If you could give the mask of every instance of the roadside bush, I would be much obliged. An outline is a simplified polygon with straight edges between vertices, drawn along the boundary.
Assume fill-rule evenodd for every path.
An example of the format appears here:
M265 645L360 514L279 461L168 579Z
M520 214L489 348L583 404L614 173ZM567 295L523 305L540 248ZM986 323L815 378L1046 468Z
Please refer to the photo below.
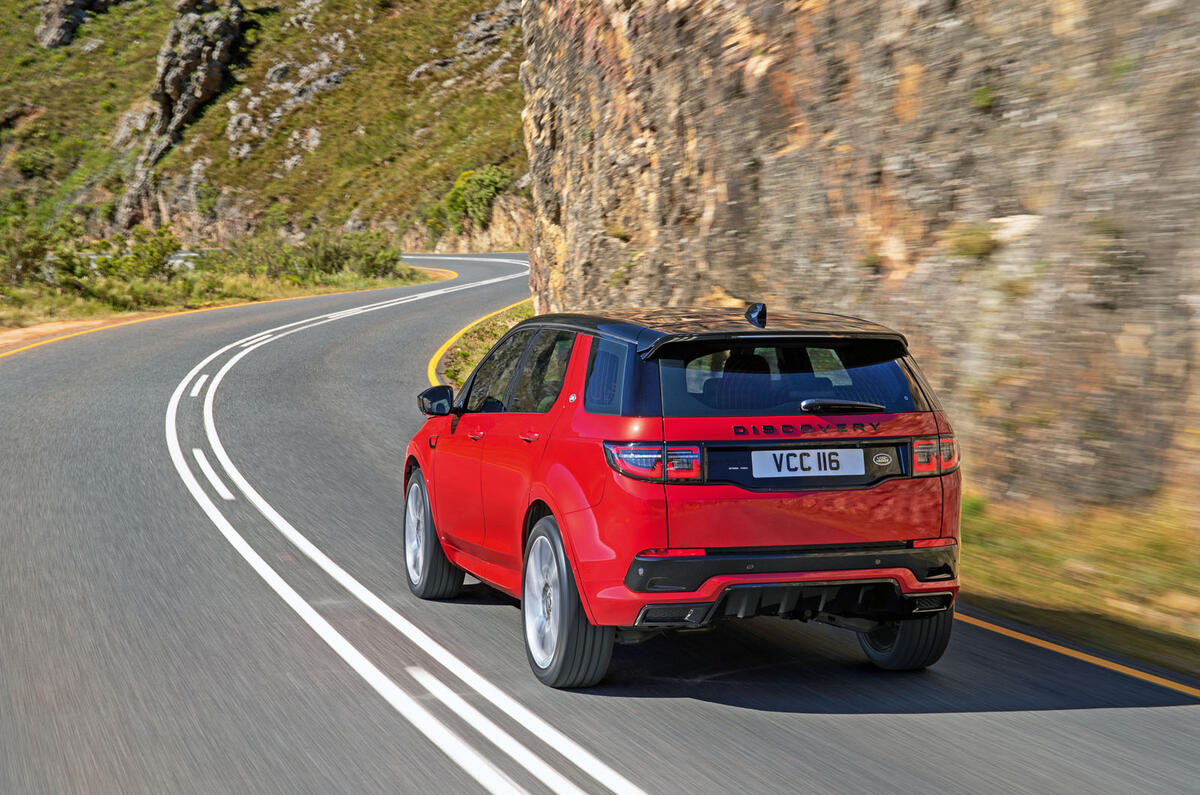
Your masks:
M97 260L97 267L100 273L107 276L130 279L157 279L169 282L176 272L170 262L170 256L181 250L181 246L170 229L164 227L154 231L139 227L134 230L133 237L127 248L121 245L124 241L117 242L115 254Z
M23 197L17 196L11 198L0 210L0 281L15 286L39 275L43 263L54 245L50 234L29 218L29 209Z
M136 229L128 239L120 235L80 248L85 233L79 216L65 215L51 231L36 222L23 199L10 196L7 202L0 198L0 326L22 325L64 317L81 317L108 312L198 306L232 300L248 301L293 295L298 292L355 289L421 280L420 272L400 263L400 251L379 233L316 233L299 245L287 245L266 236L236 244L232 250L204 252L184 266L170 260L182 247L169 229Z
M297 284L322 281L322 277L329 277L349 273L368 278L402 278L414 275L414 270L400 263L401 253L379 233L369 232L342 234L321 232L310 235L301 245L287 245L262 237L241 242L228 251L210 253L200 258L199 267L230 273L241 273L291 281Z

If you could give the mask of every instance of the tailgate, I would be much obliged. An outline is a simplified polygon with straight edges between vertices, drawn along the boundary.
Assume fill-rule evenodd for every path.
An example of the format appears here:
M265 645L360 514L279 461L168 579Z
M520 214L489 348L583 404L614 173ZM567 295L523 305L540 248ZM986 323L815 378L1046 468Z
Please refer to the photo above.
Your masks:
M937 427L931 412L789 417L665 417L664 428L668 445L688 444L700 447L703 482L666 484L669 545L679 548L783 547L896 541L936 536L940 534L942 495L940 478L911 478L911 437L937 434Z

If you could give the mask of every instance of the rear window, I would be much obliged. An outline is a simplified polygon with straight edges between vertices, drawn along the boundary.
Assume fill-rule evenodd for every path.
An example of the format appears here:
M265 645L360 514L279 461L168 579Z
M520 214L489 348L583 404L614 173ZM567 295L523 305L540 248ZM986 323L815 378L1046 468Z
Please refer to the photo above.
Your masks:
M663 415L669 417L693 417L755 415L769 416L805 414L800 404L807 399L867 402L883 406L887 413L929 410L904 361L907 353L899 343L887 340L829 340L771 341L732 344L725 342L671 346L659 356Z

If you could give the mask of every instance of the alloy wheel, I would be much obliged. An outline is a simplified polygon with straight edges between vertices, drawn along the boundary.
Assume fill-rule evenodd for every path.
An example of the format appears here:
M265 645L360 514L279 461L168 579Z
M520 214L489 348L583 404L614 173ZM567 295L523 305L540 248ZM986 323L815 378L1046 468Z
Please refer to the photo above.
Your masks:
M529 551L526 567L522 606L525 613L525 628L529 650L535 664L541 668L548 668L554 659L557 648L561 608L561 589L558 564L551 542L545 536L536 538Z
M417 482L413 482L409 488L406 503L404 538L406 565L410 581L415 584L420 583L424 565L425 547L425 502L424 493Z

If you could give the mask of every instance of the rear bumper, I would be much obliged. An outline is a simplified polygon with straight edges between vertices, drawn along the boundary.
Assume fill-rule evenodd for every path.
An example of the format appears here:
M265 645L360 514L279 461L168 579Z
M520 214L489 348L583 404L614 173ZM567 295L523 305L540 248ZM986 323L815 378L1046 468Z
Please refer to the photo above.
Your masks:
M958 545L916 548L893 544L883 545L866 544L848 547L796 549L782 551L752 552L733 550L692 557L634 557L623 582L630 591L643 593L694 592L714 578L752 573L759 575L823 572L841 572L888 569L905 569L920 583L944 583L956 580L958 565Z
M622 626L651 625L645 609L652 607L682 605L707 606L708 610L692 615L693 620L703 615L702 624L720 617L735 615L745 616L765 614L786 615L789 596L773 593L771 589L796 587L800 589L796 606L801 615L812 606L811 598L815 598L819 608L823 596L830 606L844 606L847 599L857 601L857 592L869 587L871 593L883 599L883 604L865 603L862 610L852 614L868 618L903 617L910 597L946 594L951 605L957 594L959 585L957 579L922 582L908 568L869 568L856 570L731 574L712 577L695 590L688 592L634 592L622 583L596 589L588 594L593 622L599 625ZM734 601L743 597L733 595L759 588L754 597L744 597L757 601L752 611ZM654 626L689 626L698 623L685 617L677 621L658 621ZM778 610L770 607L779 596Z
M858 579L831 582L743 584L728 586L714 602L643 605L637 616L634 626L652 628L701 626L723 618L745 618L762 615L841 622L860 620L876 621L901 620L947 610L953 605L955 593L949 589L923 593L904 593L895 581L884 579Z

